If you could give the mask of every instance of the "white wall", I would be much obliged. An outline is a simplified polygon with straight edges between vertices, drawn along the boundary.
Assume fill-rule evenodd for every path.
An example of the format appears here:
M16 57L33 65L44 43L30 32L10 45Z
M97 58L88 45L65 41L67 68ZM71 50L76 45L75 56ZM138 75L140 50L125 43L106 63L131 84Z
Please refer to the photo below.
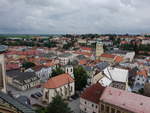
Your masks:
M2 54L0 54L0 62L2 66L2 77L1 77L3 80L3 89L2 87L1 91L6 93L6 75L5 62L4 55Z
M52 89L50 89L44 88L43 93L43 101L46 101L50 103L51 102L53 97L57 95L56 94L55 89L60 95L60 92L62 92L62 96L61 94L62 98L67 99L68 97L74 95L75 91L75 86L74 82L73 82L69 84L70 86L70 90L72 86L72 91L71 91L69 96L69 93L68 91L68 94L65 94L65 86L68 90L69 91L69 89L68 84L66 84L58 88ZM46 94L47 91L48 93L48 97L49 99L48 100L45 98Z
M86 112L87 113L91 113L96 112L94 113L99 113L99 105L90 101L86 100L82 98L80 98L80 110Z

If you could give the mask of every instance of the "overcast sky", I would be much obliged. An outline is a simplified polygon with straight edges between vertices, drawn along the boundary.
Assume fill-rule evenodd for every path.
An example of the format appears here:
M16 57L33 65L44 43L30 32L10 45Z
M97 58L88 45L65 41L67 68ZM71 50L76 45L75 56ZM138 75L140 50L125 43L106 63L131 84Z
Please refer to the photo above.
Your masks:
M150 33L150 0L0 0L0 33L47 33L52 34L59 33L117 33Z

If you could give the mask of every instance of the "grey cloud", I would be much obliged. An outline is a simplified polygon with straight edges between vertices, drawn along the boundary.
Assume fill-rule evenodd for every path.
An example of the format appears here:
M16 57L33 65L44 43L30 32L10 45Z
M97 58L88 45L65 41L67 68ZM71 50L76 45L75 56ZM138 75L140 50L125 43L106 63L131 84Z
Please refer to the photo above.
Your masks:
M150 27L150 23L149 18L150 20L149 10L150 10L149 6L150 0L0 0L0 33L128 33L136 33L149 32Z

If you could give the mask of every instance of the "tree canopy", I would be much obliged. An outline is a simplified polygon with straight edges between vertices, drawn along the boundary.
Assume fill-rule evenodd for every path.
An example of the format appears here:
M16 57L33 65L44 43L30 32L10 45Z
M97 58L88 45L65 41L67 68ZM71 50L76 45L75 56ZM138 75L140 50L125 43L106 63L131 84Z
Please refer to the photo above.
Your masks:
M24 62L22 65L23 68L27 69L35 66L35 64L31 62Z
M65 73L59 66L57 67L55 67L57 68L52 70L52 75L51 76L53 77L58 75L61 74Z
M71 111L70 106L69 108L68 103L64 102L64 101L61 96L57 95L54 97L53 98L52 102L47 106L49 107L39 109L37 112L40 113L73 113L73 111Z
M76 90L81 90L87 85L87 81L88 77L87 73L82 66L79 66L75 68L74 71L75 82L75 86Z

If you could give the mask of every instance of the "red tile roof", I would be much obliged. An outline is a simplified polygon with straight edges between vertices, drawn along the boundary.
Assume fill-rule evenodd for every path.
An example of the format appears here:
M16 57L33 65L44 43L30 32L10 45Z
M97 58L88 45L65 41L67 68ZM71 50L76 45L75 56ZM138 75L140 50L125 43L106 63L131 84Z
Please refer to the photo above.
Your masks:
M87 60L80 60L79 63L81 65L83 65L87 63Z
M82 50L92 51L92 48L85 47L81 47Z
M148 76L148 74L147 70L141 70L137 72L137 76L138 75L146 77Z
M36 50L29 50L27 51L11 51L6 53L6 55L14 55L12 54L21 55L37 55L41 53L40 51Z
M105 53L100 56L102 57L111 58L115 58L115 55L109 54L105 54Z
M11 63L10 64L6 64L6 70L8 70L19 69L20 68L19 64Z
M57 64L50 62L48 62L44 64L44 66L51 67L51 66L55 66Z
M77 51L73 53L77 54L82 55L89 57L91 57L93 55L87 52L83 52Z
M123 61L123 57L119 56L116 56L115 58L115 62L119 62L118 63Z
M97 84L94 84L88 88L87 87L83 93L82 93L80 97L87 100L98 104L99 102L99 100L105 88L106 87L101 86L99 83L95 83Z
M62 86L66 84L74 82L74 80L70 75L65 73L66 74L61 74L55 77L50 78L44 85L44 88L57 88Z
M125 41L121 41L121 44L128 44L130 42Z

